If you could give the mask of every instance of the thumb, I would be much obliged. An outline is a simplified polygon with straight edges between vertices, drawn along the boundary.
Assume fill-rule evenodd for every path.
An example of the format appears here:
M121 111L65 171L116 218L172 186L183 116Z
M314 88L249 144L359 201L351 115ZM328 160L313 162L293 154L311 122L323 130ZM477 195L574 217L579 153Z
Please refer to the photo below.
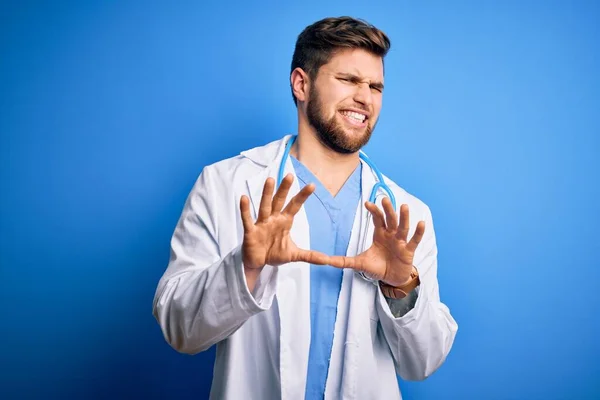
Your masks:
M337 268L346 268L357 269L358 263L357 258L355 257L339 256L332 256L331 255L329 264L330 265Z
M320 265L331 265L330 261L331 257L323 253L317 251L298 249L297 253L292 257L292 261L299 261L306 262L311 264Z

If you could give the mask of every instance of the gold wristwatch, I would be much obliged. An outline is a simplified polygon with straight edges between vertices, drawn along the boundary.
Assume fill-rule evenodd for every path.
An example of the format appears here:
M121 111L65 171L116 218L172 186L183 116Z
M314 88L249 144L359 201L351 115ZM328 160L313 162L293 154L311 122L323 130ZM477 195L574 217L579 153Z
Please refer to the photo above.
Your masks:
M410 276L408 282L399 287L395 287L387 284L382 281L379 281L379 285L385 297L393 299L401 299L405 297L420 284L420 280L419 275L417 270L414 266Z

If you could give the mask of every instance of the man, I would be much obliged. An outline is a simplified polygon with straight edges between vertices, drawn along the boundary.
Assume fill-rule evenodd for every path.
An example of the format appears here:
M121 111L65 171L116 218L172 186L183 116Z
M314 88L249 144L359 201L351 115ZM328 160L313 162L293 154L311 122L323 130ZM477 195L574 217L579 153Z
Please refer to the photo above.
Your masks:
M357 152L368 142L380 113L384 83L383 60L391 44L385 33L362 21L346 17L323 19L306 28L298 37L292 63L290 83L298 114L298 136L294 143L291 136L209 166L203 170L189 196L173 236L170 263L158 285L154 301L154 313L169 344L180 352L194 354L217 345L211 398L240 399L401 399L396 376L411 380L424 380L445 362L458 328L447 307L440 302L437 277L437 248L430 210L425 204L382 176L400 206L394 209L388 195L377 206L368 200L378 176ZM277 184L281 163L285 177ZM286 144L293 143L287 157Z

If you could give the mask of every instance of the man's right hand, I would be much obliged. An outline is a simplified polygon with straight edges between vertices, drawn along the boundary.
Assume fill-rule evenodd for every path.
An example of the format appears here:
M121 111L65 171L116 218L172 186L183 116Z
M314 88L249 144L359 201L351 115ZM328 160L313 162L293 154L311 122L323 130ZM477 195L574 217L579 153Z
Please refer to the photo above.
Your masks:
M242 258L249 290L253 291L256 279L265 265L277 266L290 262L300 261L322 265L329 264L329 256L319 252L301 249L291 240L290 233L294 217L307 199L315 190L315 184L307 185L296 195L292 198L286 207L282 209L293 181L293 174L288 174L282 181L280 187L273 197L275 182L273 178L268 178L265 183L256 223L253 222L250 212L249 200L247 196L243 195L240 201L241 214L244 230L244 237L242 247Z

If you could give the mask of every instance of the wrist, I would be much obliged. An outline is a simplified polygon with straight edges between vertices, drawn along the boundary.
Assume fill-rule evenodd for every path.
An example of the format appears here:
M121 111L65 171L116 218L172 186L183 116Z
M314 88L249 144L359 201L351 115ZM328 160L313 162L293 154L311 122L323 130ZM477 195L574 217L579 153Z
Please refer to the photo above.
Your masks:
M405 282L399 285L392 285L384 281L380 281L379 285L385 297L396 299L404 298L405 297L418 286L420 285L420 280L418 271L414 266L409 277Z
M250 257L248 254L252 252L247 252L243 245L241 251L241 256L242 264L244 268L245 272L247 270L256 270L256 269L260 270L264 267L264 263L263 265L259 265L256 261L251 259L257 257Z
M407 285L413 279L412 275L412 271L411 273L406 280L405 280L400 283L396 281L395 282L393 281L384 279L380 280L380 282L381 284L393 287L403 287Z
M412 266L412 268L408 276L402 281L400 281L396 279L385 279L389 277L384 276L380 281L381 282L386 285L394 287L403 287L407 285L417 276L418 276L418 272L415 266Z
M243 270L245 275L247 285L250 292L252 293L254 289L257 280L263 268L249 268L244 266Z
M242 264L243 270L246 280L247 285L250 292L254 290L255 283L264 267L265 266L256 266L252 265L252 263L248 261L244 255L242 249Z

